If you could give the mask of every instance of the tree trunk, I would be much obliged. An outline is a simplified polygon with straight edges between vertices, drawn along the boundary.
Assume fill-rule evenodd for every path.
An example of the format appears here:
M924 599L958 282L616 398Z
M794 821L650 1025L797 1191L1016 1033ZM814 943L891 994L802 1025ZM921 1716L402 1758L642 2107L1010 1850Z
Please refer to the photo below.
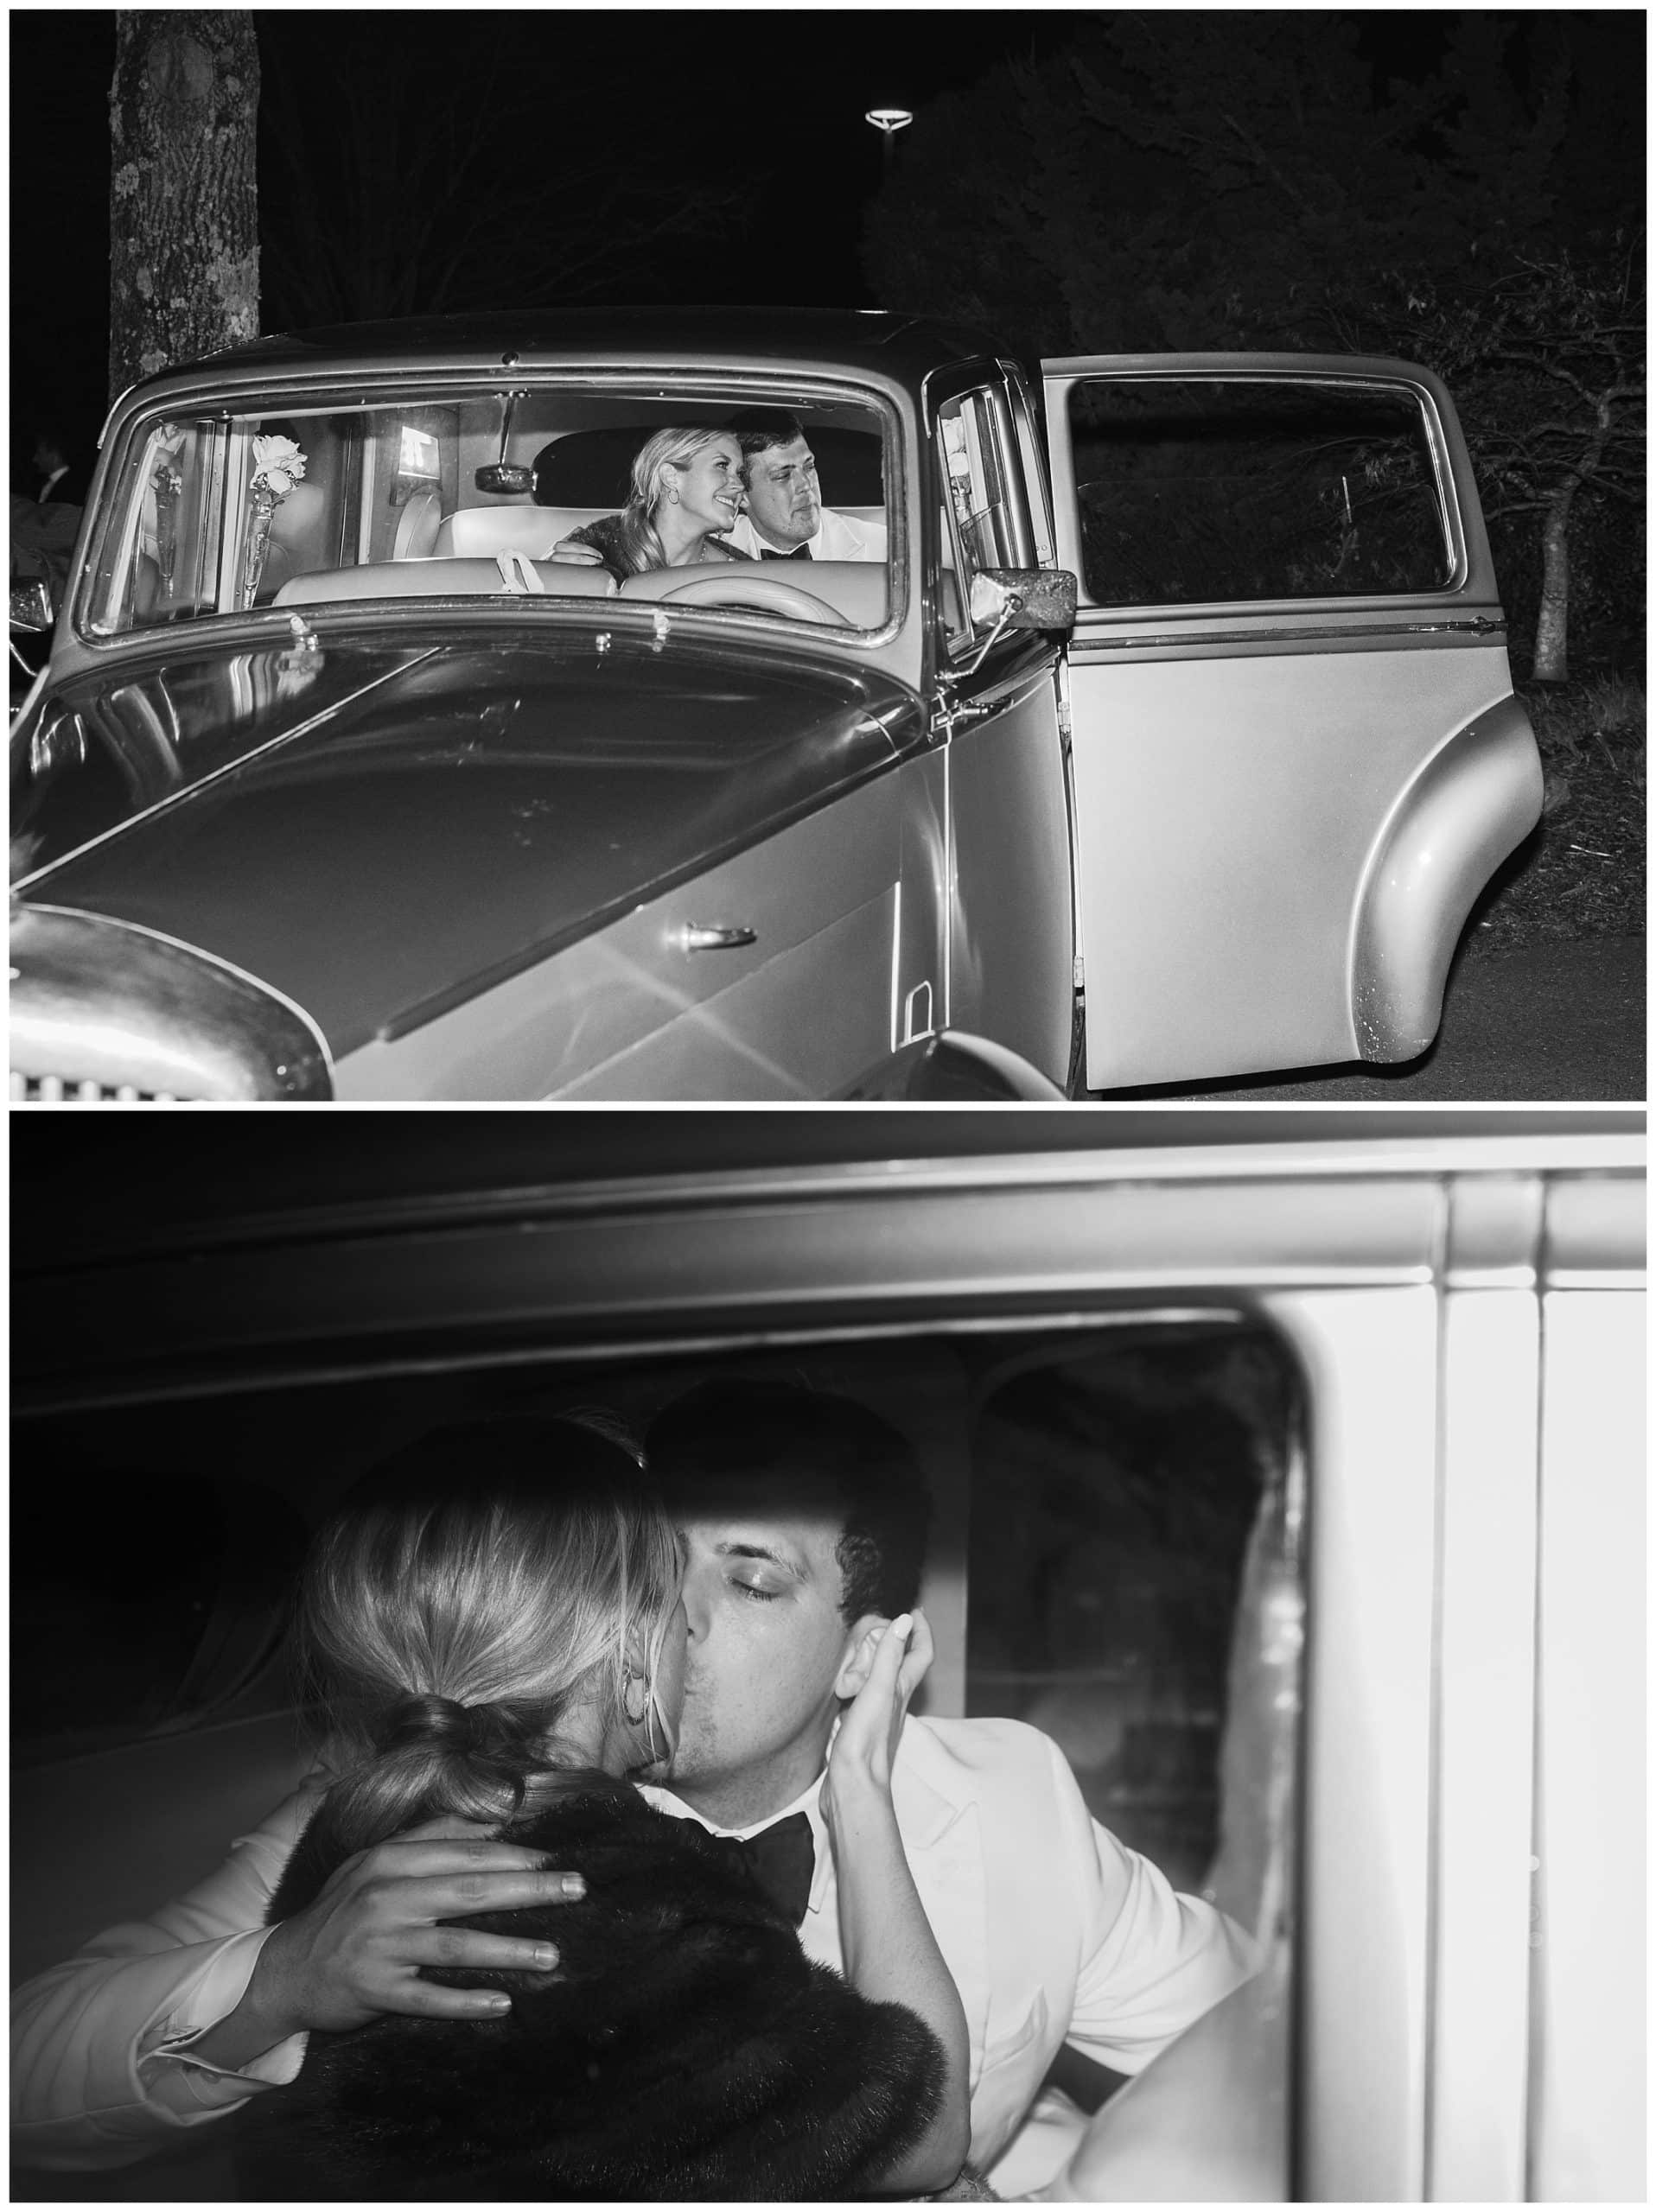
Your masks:
M111 148L110 384L111 398L138 378L258 334L259 289L255 142L260 68L252 11L147 10L118 12L116 67L110 96Z
M1567 632L1569 594L1568 521L1577 483L1573 474L1550 499L1544 512L1542 593L1534 640L1532 675L1534 681L1561 683L1568 681Z

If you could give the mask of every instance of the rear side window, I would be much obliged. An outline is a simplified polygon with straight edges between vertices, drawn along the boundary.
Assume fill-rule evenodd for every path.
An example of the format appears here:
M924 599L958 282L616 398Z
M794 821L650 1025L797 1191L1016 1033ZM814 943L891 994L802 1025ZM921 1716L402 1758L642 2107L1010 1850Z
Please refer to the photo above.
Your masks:
M1339 598L1441 590L1452 580L1449 537L1422 397L1405 387L1360 384L1194 379L1086 379L1073 386L1068 400L1086 595L1096 605L1141 606Z

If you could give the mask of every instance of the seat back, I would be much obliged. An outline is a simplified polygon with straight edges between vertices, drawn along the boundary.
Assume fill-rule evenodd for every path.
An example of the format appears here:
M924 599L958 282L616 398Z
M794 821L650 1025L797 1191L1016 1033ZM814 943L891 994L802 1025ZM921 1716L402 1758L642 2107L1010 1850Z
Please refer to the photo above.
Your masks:
M289 580L276 594L277 606L337 602L400 596L518 595L494 557L436 558L367 564L360 568L303 575ZM616 587L608 570L597 565L537 562L533 568L546 596L614 596Z
M441 516L440 496L435 489L423 488L411 493L398 517L391 556L395 561L427 558L434 554Z
M558 540L613 510L602 508L515 505L465 507L442 519L432 550L439 556L470 557L506 551L522 552L532 560L545 560Z

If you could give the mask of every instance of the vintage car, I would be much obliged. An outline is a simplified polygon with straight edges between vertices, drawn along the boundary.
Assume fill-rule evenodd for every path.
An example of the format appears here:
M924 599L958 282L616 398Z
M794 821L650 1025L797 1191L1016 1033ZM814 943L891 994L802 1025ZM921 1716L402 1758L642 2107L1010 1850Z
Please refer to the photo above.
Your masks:
M1539 815L1541 766L1512 682L1487 543L1453 404L1432 374L1398 361L1293 355L1143 356L1046 362L1043 402L991 340L889 315L713 311L436 321L269 339L136 388L111 415L83 544L45 671L13 731L13 1096L532 1100L1059 1096L1313 1064L1409 1059L1434 1038L1450 957L1477 893ZM859 558L667 568L615 579L556 550L573 529L620 507L630 457L659 428L717 425L753 407L787 408L803 426L827 507L861 524Z
M1053 2193L1092 2201L1644 2201L1644 1791L1643 1116L1614 1112L1014 1114L878 1109L732 1116L429 1115L221 1117L207 1147L192 1117L14 1120L12 1975L22 1982L198 1880L289 1789L307 1756L280 1655L284 1601L306 1532L364 1468L434 1426L486 1412L605 1407L636 1425L708 1374L784 1374L851 1393L900 1426L923 1457L937 1504L925 1600L938 1640L930 1712L1022 1717L1059 1742L1101 1821L1258 1932L1263 1971L1125 2086L1062 2050L1029 2126L992 2178L1007 2195L1043 2182L1064 2100L1100 2108L1083 2157ZM24 1993L13 2201L226 2196L225 2122L148 2140L118 2113L90 2151L35 2109L26 2034L48 1983Z

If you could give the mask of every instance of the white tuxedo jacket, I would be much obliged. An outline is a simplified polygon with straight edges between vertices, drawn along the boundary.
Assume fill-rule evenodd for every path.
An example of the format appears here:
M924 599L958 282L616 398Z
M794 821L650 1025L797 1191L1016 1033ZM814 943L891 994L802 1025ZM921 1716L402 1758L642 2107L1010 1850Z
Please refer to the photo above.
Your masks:
M885 525L844 515L824 507L818 533L808 542L812 560L885 561L889 535ZM761 557L761 546L748 516L743 512L728 534L728 542L755 559Z
M1050 2101L1025 2126L1044 2073L1066 2039L1118 2072L1134 2073L1253 1969L1251 1942L1210 1905L1176 1895L1157 1871L1093 1822L1057 1746L1023 1724L999 1720L930 1721L909 1719L894 1769L893 1797L917 1890L962 1998L971 2036L972 2157L1006 2196L1045 2184L1062 2164L1080 2131L1080 2115ZM13 2156L19 2164L75 2171L121 2165L144 2156L176 2129L202 2123L243 2103L257 2084L290 2081L303 2063L306 2037L295 2036L237 2075L182 2062L170 2053L235 2007L253 1970L269 1897L317 1799L306 1790L285 1801L207 1880L148 1920L113 1928L18 1991L13 1999ZM818 1864L800 1940L812 1957L841 1964L832 1861L813 1805Z
M1175 1894L1160 1872L1093 1821L1059 1748L1035 1729L1010 1720L910 1720L905 1728L893 1775L893 1799L917 1890L962 1999L971 2037L971 2158L1003 2196L1019 2196L1051 2180L1079 2139L1083 2119L1064 2099L1046 2099L1029 2125L1042 2077L1066 2041L1118 2073L1136 2074L1189 2024L1252 1974L1258 1961L1252 1940L1207 1903ZM812 1955L839 1963L830 1865L820 1912L808 1912L801 1937Z

